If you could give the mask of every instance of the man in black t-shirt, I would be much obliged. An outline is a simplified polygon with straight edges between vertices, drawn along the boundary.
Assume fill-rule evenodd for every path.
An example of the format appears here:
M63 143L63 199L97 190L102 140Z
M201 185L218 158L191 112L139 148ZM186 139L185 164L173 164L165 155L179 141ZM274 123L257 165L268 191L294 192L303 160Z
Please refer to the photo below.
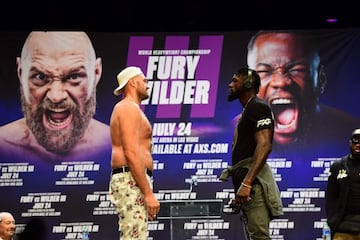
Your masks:
M265 163L272 150L272 146L274 131L274 119L273 114L268 104L261 99L257 97L260 85L260 77L254 70L246 68L240 68L233 76L229 86L229 90L228 101L239 100L243 108L243 110L235 131L232 147L232 169L230 173L236 194L236 198L233 203L240 204L243 215L245 219L244 221L249 239L253 240L262 239L266 239L270 240L269 225L272 219L283 214L281 201L278 187L273 176L270 167ZM268 191L263 191L265 187Z
M348 239L351 240L360 239L360 128L358 128L353 131L349 140L350 152L339 160L335 161L331 166L328 181L326 193L326 207L327 221L332 233L334 240Z

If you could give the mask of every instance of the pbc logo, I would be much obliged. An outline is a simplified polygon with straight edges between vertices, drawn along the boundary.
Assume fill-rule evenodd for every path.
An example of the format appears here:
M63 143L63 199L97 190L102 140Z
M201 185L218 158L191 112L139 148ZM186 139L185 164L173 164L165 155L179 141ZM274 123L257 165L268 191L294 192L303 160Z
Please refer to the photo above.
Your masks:
M271 119L270 118L266 118L266 119L259 120L257 123L257 127L269 125L271 124Z

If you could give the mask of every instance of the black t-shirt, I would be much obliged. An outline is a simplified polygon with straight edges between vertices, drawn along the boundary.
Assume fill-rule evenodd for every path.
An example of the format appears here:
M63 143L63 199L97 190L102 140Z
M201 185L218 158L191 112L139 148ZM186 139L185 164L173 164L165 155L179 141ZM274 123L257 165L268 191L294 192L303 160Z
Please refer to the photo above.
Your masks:
M274 119L273 114L268 104L264 101L257 97L255 97L249 101L247 105L243 110L235 132L233 141L232 146L232 165L234 165L241 160L253 156L256 147L255 134L258 131L262 129L271 129L273 135L274 131Z
M350 169L349 176L349 194L347 199L346 210L346 214L352 215L357 214L355 215L360 215L360 160L358 159L353 159L349 158L348 164Z

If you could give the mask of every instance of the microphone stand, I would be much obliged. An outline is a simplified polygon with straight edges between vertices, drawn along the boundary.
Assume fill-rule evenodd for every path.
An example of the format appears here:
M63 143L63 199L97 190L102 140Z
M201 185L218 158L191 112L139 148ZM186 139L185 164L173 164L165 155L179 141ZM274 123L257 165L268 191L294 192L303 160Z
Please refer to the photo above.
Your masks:
M190 187L188 195L188 199L190 199L191 193L193 189L193 187L198 185L197 177L196 176L192 176L191 180L189 184L190 184Z

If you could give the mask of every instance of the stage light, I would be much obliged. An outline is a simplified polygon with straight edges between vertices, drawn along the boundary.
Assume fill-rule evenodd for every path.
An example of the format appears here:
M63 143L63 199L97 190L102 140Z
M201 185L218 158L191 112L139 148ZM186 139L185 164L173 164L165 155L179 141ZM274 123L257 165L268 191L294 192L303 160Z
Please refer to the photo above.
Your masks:
M338 19L334 17L328 17L326 20L327 23L334 23L338 22Z

